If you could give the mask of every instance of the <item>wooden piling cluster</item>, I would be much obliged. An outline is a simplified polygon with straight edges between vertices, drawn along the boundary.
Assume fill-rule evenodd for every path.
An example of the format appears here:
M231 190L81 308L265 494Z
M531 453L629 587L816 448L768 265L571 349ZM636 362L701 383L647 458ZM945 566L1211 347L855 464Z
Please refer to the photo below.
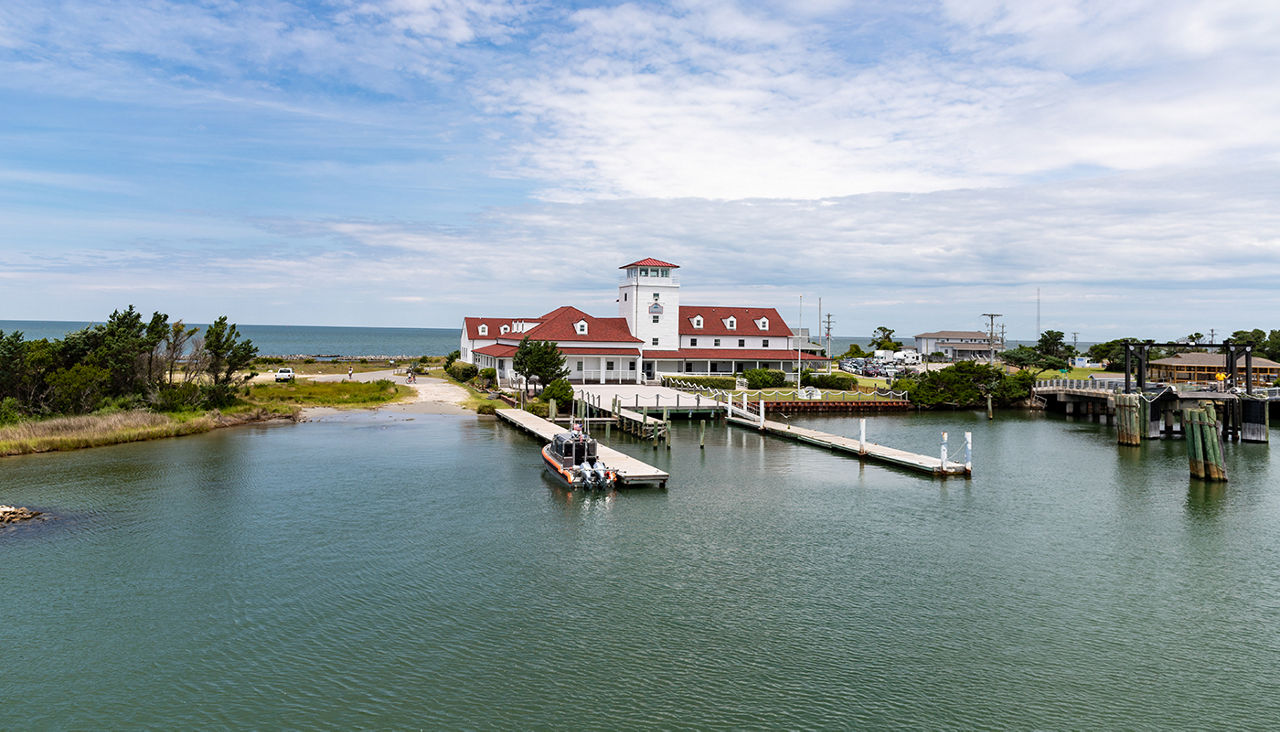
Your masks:
M1218 430L1216 412L1212 402L1202 402L1201 408L1183 409L1182 420L1186 441L1191 477L1212 481L1227 481L1227 475L1223 455L1223 449Z
M1143 423L1144 415L1144 400L1140 394L1116 394L1115 399L1115 411L1119 445L1140 446L1143 435L1147 432L1147 425Z

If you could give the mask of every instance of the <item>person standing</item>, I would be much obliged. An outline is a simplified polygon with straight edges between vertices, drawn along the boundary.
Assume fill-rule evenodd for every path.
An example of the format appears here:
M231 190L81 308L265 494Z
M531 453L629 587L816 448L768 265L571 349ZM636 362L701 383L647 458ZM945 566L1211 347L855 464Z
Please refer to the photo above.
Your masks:
M353 367L349 365L348 372L348 380L352 380L353 378Z

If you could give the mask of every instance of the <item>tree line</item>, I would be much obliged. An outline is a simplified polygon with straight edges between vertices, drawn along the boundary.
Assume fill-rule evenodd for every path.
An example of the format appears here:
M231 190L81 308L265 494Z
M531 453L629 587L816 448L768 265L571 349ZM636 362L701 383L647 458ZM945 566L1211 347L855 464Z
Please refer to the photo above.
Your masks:
M22 331L0 332L0 424L21 418L90 413L106 407L155 409L161 411L222 407L234 401L236 388L251 376L237 373L250 366L258 349L222 316L202 330L156 311L147 321L131 304L125 311L114 311L105 323L91 326L57 339L25 340Z

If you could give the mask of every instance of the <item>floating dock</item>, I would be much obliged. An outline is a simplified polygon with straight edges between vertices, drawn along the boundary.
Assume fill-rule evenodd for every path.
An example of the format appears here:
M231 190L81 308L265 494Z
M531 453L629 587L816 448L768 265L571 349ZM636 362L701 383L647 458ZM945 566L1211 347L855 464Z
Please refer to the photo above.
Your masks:
M645 484L653 484L664 489L669 478L668 473L630 456L598 443L598 455L610 469L615 470L622 485L627 486ZM501 419L549 443L553 437L566 431L564 427L553 423L520 409L498 409L495 414Z
M942 459L943 452L937 457L922 455L861 440L831 434L802 427L779 423L767 419L762 422L731 413L727 418L728 422L774 435L857 456L862 459L875 461L940 477L958 476L970 477L972 473L971 462L961 463Z

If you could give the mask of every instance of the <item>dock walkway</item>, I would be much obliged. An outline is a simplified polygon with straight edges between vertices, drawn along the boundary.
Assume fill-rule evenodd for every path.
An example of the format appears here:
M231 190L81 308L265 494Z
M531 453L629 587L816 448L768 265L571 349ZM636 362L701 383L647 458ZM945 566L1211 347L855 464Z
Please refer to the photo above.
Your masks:
M664 489L670 474L602 444L598 444L598 455L608 467L616 471L619 481L625 486L640 484L655 484ZM549 443L555 435L567 431L564 427L553 423L520 409L498 409L495 414L501 419Z
M732 414L727 422L766 432L773 435L828 448L837 451L856 455L864 459L868 459L941 477L972 475L971 464L949 461L943 462L941 455L934 457L918 454L865 441L831 434L802 427L784 424L765 419L762 423Z

